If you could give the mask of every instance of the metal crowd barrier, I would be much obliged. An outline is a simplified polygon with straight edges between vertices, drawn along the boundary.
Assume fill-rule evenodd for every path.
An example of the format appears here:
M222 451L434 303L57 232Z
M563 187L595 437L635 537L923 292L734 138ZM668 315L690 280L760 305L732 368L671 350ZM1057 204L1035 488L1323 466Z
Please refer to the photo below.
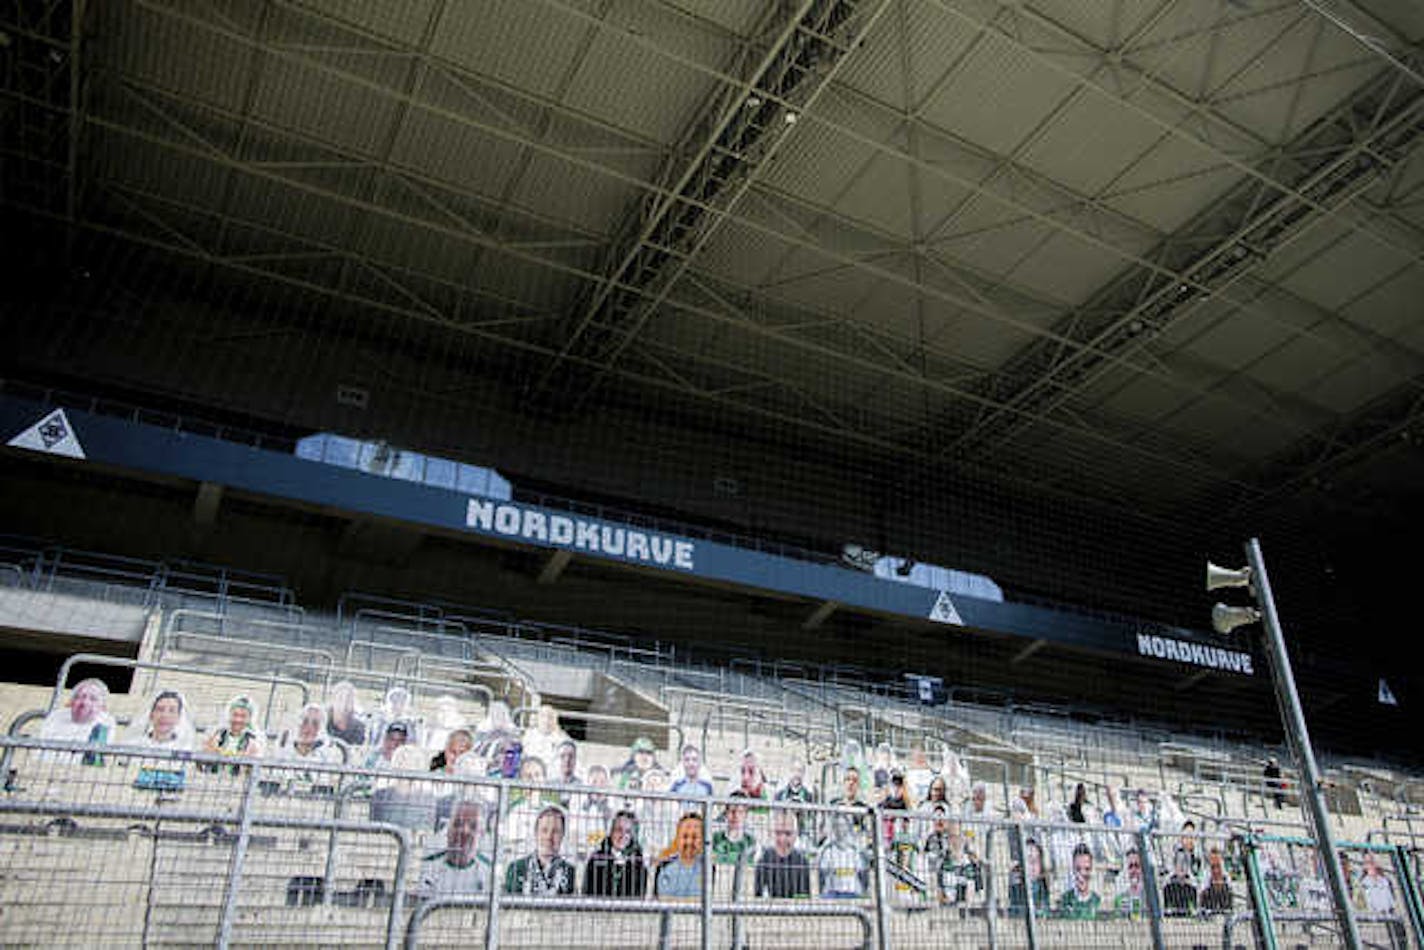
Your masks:
M34 944L58 937L67 920L86 921L85 941L145 944L180 937L184 942L314 944L379 933L388 948L481 937L489 949L508 939L629 946L676 942L772 944L789 918L795 945L914 946L967 942L987 946L1234 944L1233 928L1250 919L1264 947L1275 948L1281 927L1328 928L1332 915L1309 895L1325 892L1311 868L1313 841L1295 836L1153 834L1094 825L972 819L945 812L711 797L328 765L9 737L0 741L13 766L0 805L0 944ZM649 881L659 880L659 858L674 854L677 826L693 815L706 830L681 902L652 898L644 882L616 900L589 891L604 832L621 809L634 811L643 849L639 862ZM1418 947L1421 928L1417 851L1367 843L1342 846L1359 868L1360 919L1379 943ZM441 820L470 805L478 817L466 855L485 862L483 875L448 880L435 873L461 832ZM570 915L585 915L586 930L570 931ZM755 875L750 896L739 885L744 872ZM428 886L427 875L453 883L448 890ZM553 810L562 818L545 826L539 820ZM743 819L754 844L736 835ZM448 922L462 910L483 917ZM1191 870L1193 854L1209 872Z

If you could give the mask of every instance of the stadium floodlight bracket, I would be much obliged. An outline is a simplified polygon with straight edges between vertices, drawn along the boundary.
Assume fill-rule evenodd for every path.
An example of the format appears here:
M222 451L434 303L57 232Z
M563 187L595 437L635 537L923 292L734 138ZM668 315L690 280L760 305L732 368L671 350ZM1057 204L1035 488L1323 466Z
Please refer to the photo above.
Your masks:
M1258 539L1252 538L1244 544L1248 566L1237 570L1221 568L1208 562L1206 584L1208 590L1224 587L1247 587L1256 602L1256 607L1234 607L1218 603L1212 610L1213 628L1224 634L1258 620L1263 621L1265 646L1269 657L1274 691L1276 695L1288 746L1292 751L1301 779L1301 795L1320 853L1325 856L1323 863L1344 945L1352 950L1359 950L1361 943L1346 882L1339 860L1330 857L1339 854L1330 826L1323 790L1323 780L1313 752Z

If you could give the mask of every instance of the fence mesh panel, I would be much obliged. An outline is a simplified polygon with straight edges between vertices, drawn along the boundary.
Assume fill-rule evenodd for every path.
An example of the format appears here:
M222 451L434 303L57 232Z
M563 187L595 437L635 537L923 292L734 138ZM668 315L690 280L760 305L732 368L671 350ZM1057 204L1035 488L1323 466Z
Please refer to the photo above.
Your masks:
M382 769L362 769L9 738L0 741L9 769L0 811L0 939L6 945L399 945L409 934L420 945L453 946L482 942L492 921L500 946L700 946L706 918L713 946L858 947L1028 946L1031 934L1038 946L1251 946L1268 925L1279 946L1332 946L1339 938L1318 854L1309 839L1249 833L1127 830L1095 822L1010 821L967 813L968 804L930 802L905 810L773 801L743 797L688 798L631 783L555 785L533 770L514 780L426 771L425 756L396 756ZM1408 901L1416 892L1419 852L1390 844L1351 844L1341 852L1362 937L1371 947L1417 947Z

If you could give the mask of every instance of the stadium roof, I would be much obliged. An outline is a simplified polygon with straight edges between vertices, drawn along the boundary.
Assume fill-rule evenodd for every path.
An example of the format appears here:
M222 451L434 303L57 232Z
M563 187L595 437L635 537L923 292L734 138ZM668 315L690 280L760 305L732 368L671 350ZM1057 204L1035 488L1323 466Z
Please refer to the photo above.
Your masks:
M389 322L435 324L480 342L488 361L518 366L531 403L571 409L613 381L721 413L798 427L834 444L919 467L968 458L990 471L1036 471L1043 485L1154 510L1210 494L1247 504L1329 489L1359 505L1412 492L1424 473L1412 445L1424 396L1424 167L1417 158L1424 103L1418 53L1424 10L1409 0L716 0L365 0L134 2L21 4L6 30L5 203L265 284L295 299L327 298Z

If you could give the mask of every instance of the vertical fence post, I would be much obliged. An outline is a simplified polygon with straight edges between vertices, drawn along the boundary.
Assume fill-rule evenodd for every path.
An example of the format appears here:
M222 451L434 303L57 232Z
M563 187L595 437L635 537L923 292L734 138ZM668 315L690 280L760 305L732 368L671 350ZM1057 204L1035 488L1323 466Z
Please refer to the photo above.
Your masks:
M700 889L701 913L701 927L700 942L701 950L711 950L713 922L712 911L712 878L711 819L712 802L710 797L705 797L702 803L702 826L703 836L701 862L701 885Z
M867 807L866 812L868 824L871 831L873 856L874 890L877 935L876 944L877 950L885 950L889 947L887 887L885 871L885 848L878 820L874 808Z
M230 943L233 920L240 888L240 881L250 836L252 817L252 804L261 770L261 765L254 761L248 768L247 777L239 805L238 832L230 861L216 943L219 950L226 950Z
M1257 852L1257 845L1254 837L1248 837L1242 841L1250 891L1259 945L1262 950L1277 950L1277 942L1269 906L1269 899L1265 888Z
M1348 887L1343 875L1323 793L1323 779L1317 764L1298 695L1292 669L1258 540L1252 537L1245 545L1253 593L1259 605L1265 634L1265 644L1273 673L1272 682L1277 696L1288 745L1296 759L1302 803L1312 826L1318 850L1324 854L1323 865L1343 943L1351 950L1358 950L1361 945Z
M507 781L501 780L497 788L496 805L491 824L492 851L490 891L484 944L485 950L496 950L499 939L499 896L502 883L499 879L501 836L503 829L503 816L507 799Z
M1413 929L1416 943L1424 944L1424 908L1421 904L1420 885L1415 876L1414 868L1409 859L1409 851L1402 846L1393 846L1392 855L1397 880L1400 884L1401 896L1406 908Z
M1154 950L1164 950L1165 945L1160 894L1157 883L1155 854L1152 848L1152 836L1144 830L1139 830L1137 834L1139 853L1142 868L1145 899L1145 911L1149 916Z
M1029 879L1027 853L1027 837L1022 823L1013 822L1013 832L1019 856L1019 864L1023 882L1024 894L1024 912L1028 950L1037 950L1038 945L1036 923L1037 908L1034 893L1034 880Z
M984 870L986 921L988 943L990 950L996 950L998 945L997 936L997 920L998 914L994 851L994 843L998 829L991 827L985 827L980 829L984 836L984 853L982 857Z
M387 931L386 950L396 950L399 945L401 933L401 921L404 915L405 885L408 872L411 837L408 831L401 829L397 842L398 851L394 874L391 902L387 918Z

